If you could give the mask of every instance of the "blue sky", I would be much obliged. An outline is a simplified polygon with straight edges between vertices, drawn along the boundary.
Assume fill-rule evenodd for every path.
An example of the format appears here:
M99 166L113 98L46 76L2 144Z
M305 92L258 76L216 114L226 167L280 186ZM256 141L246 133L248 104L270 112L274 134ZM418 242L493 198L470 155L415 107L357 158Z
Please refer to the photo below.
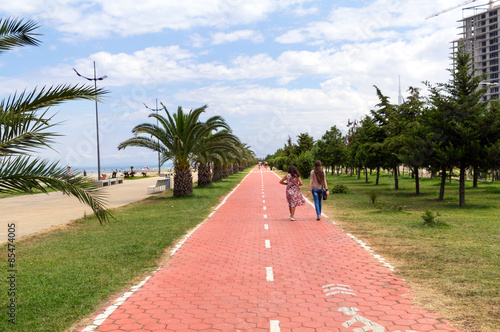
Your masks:
M121 0L80 1L76 0L19 0L0 3L0 16L17 17L36 20L40 26L42 46L16 49L0 56L0 97L5 98L16 91L63 83L77 84L86 82L74 74L72 67L87 76L93 76L93 60L99 76L108 75L107 79L97 84L111 91L105 103L99 104L101 164L123 165L134 164L155 165L156 153L133 147L118 152L117 145L131 136L131 130L136 124L153 121L147 117L150 112L144 105L154 108L156 99L173 112L180 105L186 110L209 104L205 117L222 114L238 137L252 148L259 157L273 153L285 143L288 136L295 140L299 133L307 132L317 140L334 124L345 133L348 120L359 119L378 103L373 85L377 85L397 103L399 75L403 92L410 86L423 87L422 81L447 82L451 41L457 38L457 25L464 12L459 8L427 20L427 16L461 3L453 0L371 0L349 1L319 0ZM96 165L95 130L95 107L93 102L70 102L50 110L56 122L62 122L56 129L65 136L57 139L55 150L44 150L40 155L76 167Z

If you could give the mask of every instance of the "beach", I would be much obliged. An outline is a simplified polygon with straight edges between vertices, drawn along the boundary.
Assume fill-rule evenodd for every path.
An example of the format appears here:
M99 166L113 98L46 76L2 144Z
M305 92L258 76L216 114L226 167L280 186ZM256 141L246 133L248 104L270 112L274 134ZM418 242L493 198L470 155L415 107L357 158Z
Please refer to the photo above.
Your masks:
M47 230L53 227L58 227L72 221L92 214L92 210L88 206L81 203L74 197L61 194L61 192L52 192L48 194L25 195L0 199L0 209L2 212L2 216L0 224L0 243L5 243L7 239L8 224L16 223L16 238L34 234L38 232ZM140 171L136 180L131 180L123 181L123 183L104 187L101 190L105 193L107 202L106 206L110 209L116 208L152 196L147 191L147 187L155 185L156 181L165 178L165 172L160 178L157 174L157 171L147 171L148 177L143 178ZM198 177L196 172L192 172L193 182L197 182ZM92 173L87 175L87 177L97 179L97 173ZM171 176L171 189L173 189L174 176ZM111 176L111 173L101 173L107 175Z

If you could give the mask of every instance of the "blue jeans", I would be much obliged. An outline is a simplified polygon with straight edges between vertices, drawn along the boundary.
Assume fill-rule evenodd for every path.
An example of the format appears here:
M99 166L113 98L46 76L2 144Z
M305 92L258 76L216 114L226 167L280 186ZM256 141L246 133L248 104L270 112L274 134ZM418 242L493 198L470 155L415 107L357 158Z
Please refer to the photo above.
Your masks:
M315 204L315 208L317 216L321 216L322 204L322 198L323 190L321 189L314 189L313 187L312 192Z

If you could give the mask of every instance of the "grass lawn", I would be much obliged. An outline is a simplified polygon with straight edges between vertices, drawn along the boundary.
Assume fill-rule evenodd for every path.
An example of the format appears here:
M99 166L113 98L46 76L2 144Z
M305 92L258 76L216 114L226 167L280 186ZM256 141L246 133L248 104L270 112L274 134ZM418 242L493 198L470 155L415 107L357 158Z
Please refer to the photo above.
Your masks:
M421 196L415 196L414 181L408 177L401 179L399 190L394 190L393 176L382 176L379 186L375 186L375 176L370 176L369 183L365 183L364 175L359 179L344 174L340 176L330 174L327 178L329 188L342 184L348 186L348 194L330 194L323 211L343 229L369 245L396 267L395 273L409 282L416 296L416 301L425 308L439 313L452 321L452 325L467 331L500 331L500 182L480 182L478 188L472 188L472 182L466 183L466 207L458 208L458 181L447 182L444 202L437 201L439 190L439 179L425 179L421 181ZM434 227L424 226L422 216L426 210L441 214L436 218L444 224ZM370 193L376 196L375 205L371 202Z
M204 220L216 205L230 190L236 186L247 173L239 173L205 188L194 188L194 193L188 197L176 198L172 197L172 190L114 210L116 220L101 226L93 216L82 219L50 232L33 236L21 241L15 242L17 278L16 283L16 325L9 324L7 318L8 289L7 276L7 246L3 245L0 253L2 277L0 296L0 331L64 331L82 318L95 312L114 295L125 290L158 268L163 255L163 260L171 254L166 250L191 229Z
M156 176L158 175L150 176L151 175L144 176L141 175L137 176L124 178L123 177L124 181L128 181L144 179L149 178Z

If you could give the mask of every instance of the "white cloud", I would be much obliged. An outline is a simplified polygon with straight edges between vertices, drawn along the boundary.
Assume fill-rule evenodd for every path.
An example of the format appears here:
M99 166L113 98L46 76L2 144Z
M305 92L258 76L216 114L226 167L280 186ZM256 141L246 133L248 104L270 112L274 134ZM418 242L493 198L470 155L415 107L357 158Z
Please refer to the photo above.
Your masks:
M397 101L398 79L400 74L403 91L409 85L421 87L421 81L444 82L448 79L450 41L456 38L456 15L447 13L429 20L424 17L454 4L454 0L420 1L373 0L353 2L358 8L342 7L329 1L283 0L201 0L195 1L151 0L141 1L24 0L5 2L0 10L21 16L37 15L46 20L42 25L56 28L65 34L51 32L49 36L57 38L64 36L76 40L87 38L123 37L110 43L98 42L101 51L92 54L76 53L58 56L67 48L54 38L47 43L58 49L50 54L55 60L40 61L43 65L22 74L3 75L0 93L5 94L35 85L65 82L85 83L71 70L72 66L88 77L92 72L92 61L96 61L98 75L109 76L102 84L111 90L111 103L103 105L102 117L113 120L115 133L107 134L108 155L115 155L118 141L128 138L133 125L146 120L148 112L142 103L157 96L166 98L169 108L181 105L187 109L208 103L211 114L220 114L231 119L231 125L238 135L255 148L270 154L283 144L289 134L293 139L300 132L310 132L316 139L334 124L344 130L348 119L355 119L368 112L377 102L373 85L377 85L393 101ZM145 36L136 48L124 37L132 35ZM152 32L169 30L169 37ZM94 155L82 147L81 156ZM68 141L76 133L68 130ZM281 20L296 17L296 22ZM275 44L271 39L281 33ZM92 119L88 119L88 126L92 128ZM9 69L8 63L1 70Z
M174 0L123 0L119 1L105 0L98 0L91 2L80 0L25 0L23 1L12 1L2 5L2 11L11 13L15 15L33 15L38 21L50 22L55 28L73 38L107 38L114 34L122 36L131 36L157 32L167 29L176 31L189 29L197 27L224 27L249 24L265 20L271 13L310 1L311 0L254 0L250 2L245 0L186 0L182 1Z
M199 48L203 47L205 42L209 41L209 39L204 37L197 33L194 34L190 36L191 42L192 47Z
M448 65L448 43L452 34L446 31L441 31L430 33L425 28L404 35L407 37L392 41L384 40L351 44L314 51L285 51L274 58L268 54L263 53L252 55L242 54L225 63L217 61L202 62L200 57L193 52L177 46L151 47L130 54L103 52L95 53L86 58L76 59L72 65L66 64L51 68L44 68L40 75L51 77L54 82L76 81L76 77L71 69L72 66L84 75L92 70L92 60L98 64L98 75L107 75L105 86L143 86L204 80L228 81L243 80L275 79L278 84L285 85L302 78L329 78L341 76L350 78L356 86L379 84L391 77L391 81L400 74L413 82L419 83L424 80L439 81Z
M396 39L399 35L399 29L403 28L416 27L426 24L425 18L439 9L453 2L448 0L436 1L432 7L429 2L415 1L377 0L367 6L359 8L349 7L334 7L327 21L312 22L303 27L292 29L277 37L275 41L286 44L307 42L313 40L362 42L377 39ZM451 22L449 17L440 17L434 21L426 22L435 26L441 26L445 25L449 27Z
M209 105L208 111L214 114L219 114L235 123L242 119L242 124L237 126L236 134L252 147L259 154L274 150L284 143L288 135L294 138L301 132L310 132L316 140L334 124L342 130L346 129L347 119L359 118L366 111L367 101L375 102L375 95L368 97L351 89L346 89L345 83L340 79L335 79L324 83L320 89L302 89L270 88L258 85L248 85L235 87L225 86L211 86L179 93L174 97L178 100L184 100L188 102L203 102Z
M312 7L306 8L301 5L300 5L293 9L292 8L292 12L297 16L304 16L316 14L320 11L319 10L317 7Z
M249 30L241 30L228 33L223 33L219 32L219 33L212 34L212 45L216 45L233 42L240 40L249 40L254 43L259 43L264 41L264 36L260 33L255 31Z

